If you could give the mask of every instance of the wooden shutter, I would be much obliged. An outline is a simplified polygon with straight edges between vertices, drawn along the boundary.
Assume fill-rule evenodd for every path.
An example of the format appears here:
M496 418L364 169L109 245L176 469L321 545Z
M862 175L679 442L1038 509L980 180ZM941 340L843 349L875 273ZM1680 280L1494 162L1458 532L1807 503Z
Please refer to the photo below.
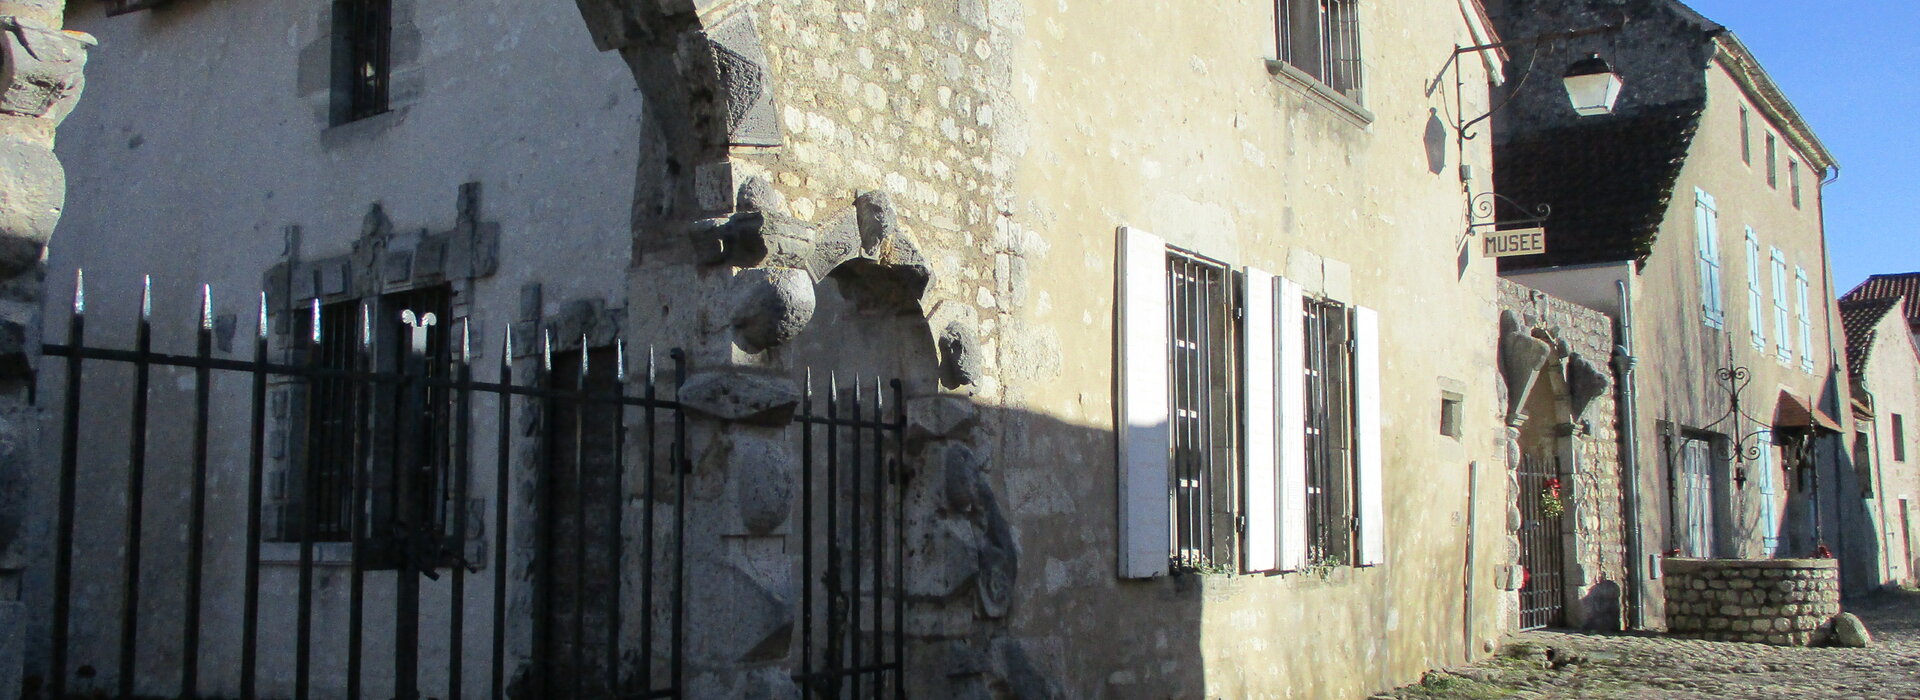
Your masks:
M1702 190L1696 190L1696 236L1702 307L1705 324L1714 328L1721 328L1724 324L1717 242L1717 215L1713 198Z
M1122 227L1119 231L1118 310L1120 331L1118 392L1121 418L1118 422L1119 500L1118 515L1119 575L1128 579L1167 575L1171 550L1169 384L1167 249L1164 240L1137 229Z
M1762 291L1761 278L1760 248L1756 233L1749 227L1746 231L1746 257L1749 274L1748 296L1751 340L1754 347L1764 351L1766 347L1764 296Z
M1245 274L1245 363L1243 395L1245 401L1246 437L1246 471L1244 483L1246 527L1244 541L1245 567L1248 572L1275 571L1279 562L1279 433L1279 357L1277 351L1276 278L1270 273L1248 267Z
M1372 566L1385 563L1385 533L1382 473L1382 419L1378 314L1372 309L1355 307L1353 337L1354 407L1356 427L1356 477L1359 500L1359 566Z
M1291 571L1303 569L1307 565L1308 545L1306 419L1306 363L1304 293L1300 284L1282 278L1278 283L1277 295L1279 392L1280 448L1279 466L1280 502L1279 527L1281 570Z
M1813 353L1812 331L1809 295L1809 280L1805 268L1797 266L1795 270L1795 290L1802 370L1812 372L1816 364Z

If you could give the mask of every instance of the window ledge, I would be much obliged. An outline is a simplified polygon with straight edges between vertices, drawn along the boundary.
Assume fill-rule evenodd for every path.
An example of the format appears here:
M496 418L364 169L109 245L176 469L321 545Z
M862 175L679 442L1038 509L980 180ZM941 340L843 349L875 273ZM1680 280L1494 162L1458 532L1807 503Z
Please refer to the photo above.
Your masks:
M370 142L382 134L393 129L405 121L407 111L406 107L397 107L381 113L358 119L328 126L320 132L320 140L323 148L329 150L339 149L353 144Z
M1333 111L1337 115L1360 127L1366 127L1375 120L1374 114L1354 100L1333 90L1318 79L1284 61L1266 58L1267 71L1282 84L1292 88Z

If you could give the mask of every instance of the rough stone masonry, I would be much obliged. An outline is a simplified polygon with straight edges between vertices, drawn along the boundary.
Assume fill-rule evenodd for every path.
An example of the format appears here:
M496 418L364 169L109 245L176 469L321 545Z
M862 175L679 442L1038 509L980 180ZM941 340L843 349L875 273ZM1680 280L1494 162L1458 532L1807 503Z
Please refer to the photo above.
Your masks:
M0 0L0 697L20 696L24 630L19 577L27 558L29 525L25 520L25 474L34 453L34 428L38 423L27 400L39 344L38 311L41 297L43 252L60 217L65 195L65 174L53 151L55 129L81 94L86 48L93 41L85 34L61 30L65 0Z

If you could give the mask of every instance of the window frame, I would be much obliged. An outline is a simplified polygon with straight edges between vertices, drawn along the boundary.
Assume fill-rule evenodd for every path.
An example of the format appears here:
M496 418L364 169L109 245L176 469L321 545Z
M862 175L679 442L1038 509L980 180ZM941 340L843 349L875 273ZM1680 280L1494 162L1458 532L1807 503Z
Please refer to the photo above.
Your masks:
M1778 150L1777 137L1770 131L1766 133L1765 149L1767 184L1770 188L1778 189Z
M1356 408L1355 321L1352 306L1324 298L1303 299L1306 350L1304 387L1306 398L1305 425L1307 464L1305 487L1307 502L1307 566L1320 568L1350 566L1358 563L1360 503L1357 443L1359 428Z
M1810 373L1814 371L1815 361L1813 351L1812 322L1810 300L1810 281L1806 269L1802 266L1795 266L1794 288L1801 362L1801 369Z
M1360 27L1358 0L1275 0L1276 59L1324 85L1334 93L1361 104L1365 85L1364 48ZM1312 13L1312 18L1304 17L1304 13Z
M1751 109L1743 103L1740 107L1740 134L1742 163L1752 166L1752 145L1750 127Z
M337 126L373 117L387 112L391 109L393 0L331 0L332 43L330 124Z
M1891 413L1891 427L1894 461L1899 462L1907 462L1907 446L1904 415L1896 413Z
M1237 494L1240 411L1238 354L1240 303L1235 294L1235 271L1228 264L1168 245L1166 259L1169 389L1170 466L1169 497L1172 506L1170 565L1174 570L1210 570L1237 559L1233 524L1238 515ZM1191 283L1183 289L1183 272ZM1182 351L1193 355L1183 362Z
M370 569L398 567L402 553L393 526L400 487L393 467L400 448L396 431L379 428L396 425L406 399L395 392L398 386L359 379L333 380L322 378L301 386L298 403L302 411L292 430L301 437L284 474L286 484L279 527L268 536L271 542L300 542L308 495L295 487L326 483L323 530L304 534L315 542L351 543L355 514L361 516L358 544ZM298 363L312 362L323 368L368 373L400 373L409 359L410 334L399 319L403 309L435 314L439 322L429 327L425 371L429 378L451 378L453 285L442 283L320 306L320 358L301 348ZM454 398L450 389L425 384L427 413L420 418L433 434L415 446L431 453L418 460L430 466L407 484L409 493L429 515L429 537L442 542L449 538L453 504L449 503L454 465L451 424ZM313 314L299 313L296 338L313 339ZM451 553L464 550L450 545L439 550ZM352 488L358 470L359 490Z
M1789 157L1788 166L1790 195L1792 206L1796 209L1802 208L1801 170L1799 161Z

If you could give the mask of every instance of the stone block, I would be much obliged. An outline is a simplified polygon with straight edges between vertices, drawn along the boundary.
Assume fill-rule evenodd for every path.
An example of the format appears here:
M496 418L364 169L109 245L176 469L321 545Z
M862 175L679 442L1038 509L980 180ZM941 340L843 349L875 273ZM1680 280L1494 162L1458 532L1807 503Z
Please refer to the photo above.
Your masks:
M678 391L678 400L690 410L722 420L775 425L782 425L791 420L794 409L802 397L800 389L794 382L781 377L734 370L717 370L692 375Z
M0 698L21 698L24 668L25 632L25 605L18 601L0 601Z
M943 395L908 399L906 407L909 432L911 436L923 438L949 438L960 434L977 423L978 409L972 400L964 397Z
M789 268L756 268L742 271L733 281L731 323L743 348L751 352L758 352L784 344L799 334L811 320L816 306L813 281L807 271Z

